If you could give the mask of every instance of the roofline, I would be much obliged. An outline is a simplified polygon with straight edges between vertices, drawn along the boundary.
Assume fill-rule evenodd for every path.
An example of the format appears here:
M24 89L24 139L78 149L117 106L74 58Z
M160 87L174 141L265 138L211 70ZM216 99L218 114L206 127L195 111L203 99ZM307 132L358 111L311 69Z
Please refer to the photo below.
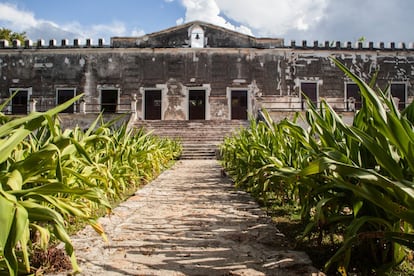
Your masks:
M187 27L189 27L193 25L207 26L211 28L223 31L232 33L239 36L243 36L254 40L260 39L273 40L284 40L283 38L279 38L275 37L276 38L262 37L257 37L239 32L234 30L203 21L195 20L196 21L192 21L171 27L158 31L147 34L141 36L133 37L111 37L111 39L114 38L118 39L121 38L131 38L138 39L150 36L153 36L170 32Z

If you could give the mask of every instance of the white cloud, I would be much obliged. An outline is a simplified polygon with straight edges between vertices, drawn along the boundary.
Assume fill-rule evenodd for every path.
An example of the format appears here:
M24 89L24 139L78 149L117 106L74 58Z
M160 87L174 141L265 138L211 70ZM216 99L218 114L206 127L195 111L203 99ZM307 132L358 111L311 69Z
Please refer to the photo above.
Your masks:
M182 3L186 9L186 12L184 21L187 22L198 20L207 22L233 30L241 32L247 34L252 35L251 29L246 26L242 25L240 26L236 26L230 22L225 19L224 17L220 16L220 9L215 0L182 0ZM177 21L181 23L181 20Z
M222 13L235 20L250 27L259 35L264 36L264 35L281 36L292 30L306 30L317 23L325 16L325 12L329 1L325 0L257 0L253 1L247 0L238 0L235 6L234 1L228 0L216 0L217 4L220 8Z
M100 24L88 26L84 26L77 23L78 28L74 28L75 32L81 35L81 38L95 38L93 39L102 38L109 39L110 36L123 36L127 34L127 31L124 23L115 21L114 22L107 24ZM62 26L62 28L68 30L67 26Z
M389 42L393 41L397 42L401 41L410 42L414 40L414 34L411 30L412 20L412 12L414 9L414 1L410 0L395 0L391 1L383 0L366 0L364 1L358 0L336 1L330 0L325 17L321 21L309 34L304 34L331 40L350 41L355 41L362 36L366 37L367 41L380 42L380 41Z
M119 21L114 21L107 24L83 25L78 22L71 22L59 25L57 23L36 18L32 12L20 10L18 6L5 3L0 3L0 23L3 27L8 28L16 32L26 32L29 39L35 40L42 39L46 40L55 39L60 43L61 39L67 39L72 40L76 38L83 40L91 38L95 44L100 37L107 41L109 42L111 36L139 35L138 36L145 34L142 30L136 29L128 31L124 23Z
M19 10L16 5L8 3L0 3L0 22L10 27L9 28L17 32L21 32L26 29L35 26L37 22L34 16L31 12Z
M182 0L182 3L186 9L185 21L202 20L248 34L252 34L252 28L257 35L268 36L283 35L289 31L294 30L307 30L311 26L316 24L324 17L326 8L328 4L328 0L315 0L311 1L307 0L238 0L236 4L234 0ZM243 25L236 26L224 18L223 15Z
M414 1L410 0L349 0L343 1L337 0L226 0L180 0L186 9L185 21L201 20L240 31L244 28L247 33L252 32L257 36L281 37L286 39L330 41L334 40L349 41L356 41L359 37L365 36L371 41L404 41L409 42L414 40L414 34L411 30L412 12L414 8ZM238 28L236 24L241 24Z
M134 29L132 30L130 35L136 37L142 36L146 34L145 33L142 29Z
M184 23L184 19L182 17L176 20L176 25L180 25Z

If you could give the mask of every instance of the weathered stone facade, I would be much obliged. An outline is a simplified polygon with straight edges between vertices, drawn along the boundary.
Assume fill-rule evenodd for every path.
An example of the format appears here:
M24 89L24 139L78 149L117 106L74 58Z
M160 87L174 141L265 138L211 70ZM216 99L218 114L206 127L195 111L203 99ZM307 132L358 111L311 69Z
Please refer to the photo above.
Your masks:
M395 89L401 107L412 101L414 94L414 49L405 45L363 44L354 45L337 43L333 45L326 42L322 45L317 42L310 46L304 42L300 45L285 45L283 39L268 39L252 37L202 22L193 22L137 38L112 38L110 47L101 43L95 46L89 42L85 45L69 45L64 41L60 47L53 41L46 45L31 46L29 41L22 46L16 44L9 46L4 42L0 44L0 90L3 101L15 90L27 91L27 105L30 100L37 100L37 110L47 110L69 95L83 93L87 113L106 111L123 113L131 110L131 98L136 94L137 104L137 118L144 119L181 120L196 119L208 120L245 119L248 113L254 114L259 107L265 107L277 112L297 111L305 108L300 90L316 101L324 97L338 111L353 111L356 104L348 100L357 96L351 93L351 82L333 63L329 57L336 56L363 79L369 81L379 69L377 84L383 89L391 84L391 92ZM80 112L80 106L76 104L71 112ZM7 111L14 112L12 105ZM20 99L20 104L25 104L24 99Z

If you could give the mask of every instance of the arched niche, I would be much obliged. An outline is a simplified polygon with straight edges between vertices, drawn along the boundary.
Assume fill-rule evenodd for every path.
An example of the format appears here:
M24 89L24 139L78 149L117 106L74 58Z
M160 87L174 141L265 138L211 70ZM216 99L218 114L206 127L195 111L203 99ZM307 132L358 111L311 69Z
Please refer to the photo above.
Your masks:
M191 27L189 31L190 37L190 44L192 48L204 48L205 44L204 34L204 30L198 25L195 25Z

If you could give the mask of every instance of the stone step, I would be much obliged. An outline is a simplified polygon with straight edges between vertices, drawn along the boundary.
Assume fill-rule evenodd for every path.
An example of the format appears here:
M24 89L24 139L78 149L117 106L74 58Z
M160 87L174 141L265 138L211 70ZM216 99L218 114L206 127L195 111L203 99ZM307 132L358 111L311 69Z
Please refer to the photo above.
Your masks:
M214 152L200 152L198 153L193 152L189 153L183 153L180 158L181 159L215 159L216 155L216 153Z
M218 145L222 143L225 137L229 136L240 128L248 126L248 121L236 120L203 120L197 121L157 120L138 120L134 122L133 127L138 128L143 128L148 131L151 131L155 135L179 140L183 146L183 150L180 159L215 159L218 151Z
M217 154L218 146L214 144L183 144L183 149L181 157L181 159L215 159Z
M182 155L180 158L180 160L212 160L216 159L216 156L214 155L193 155L195 156L189 155Z

